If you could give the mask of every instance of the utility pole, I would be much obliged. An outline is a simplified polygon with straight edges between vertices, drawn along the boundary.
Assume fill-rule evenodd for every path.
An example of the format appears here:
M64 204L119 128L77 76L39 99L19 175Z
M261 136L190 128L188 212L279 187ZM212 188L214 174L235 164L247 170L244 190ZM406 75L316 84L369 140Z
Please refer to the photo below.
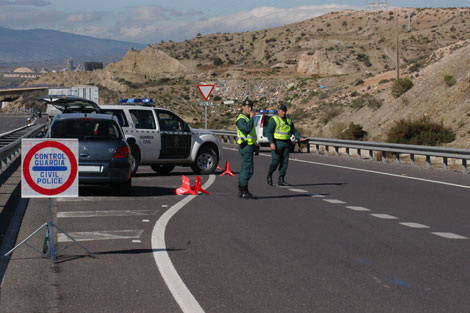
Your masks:
M396 19L396 57L396 71L397 71L396 75L396 79L399 80L400 78L400 70L399 65L400 67L399 60L399 28L398 17L398 13L395 19Z

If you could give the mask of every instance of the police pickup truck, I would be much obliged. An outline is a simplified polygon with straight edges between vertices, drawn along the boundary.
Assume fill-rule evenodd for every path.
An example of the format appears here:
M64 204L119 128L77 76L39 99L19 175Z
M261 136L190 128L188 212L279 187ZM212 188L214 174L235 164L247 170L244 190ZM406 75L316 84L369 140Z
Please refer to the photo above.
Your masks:
M159 174L167 174L173 170L175 166L190 166L196 174L209 174L214 172L221 157L221 147L217 137L207 130L192 128L178 116L170 110L142 105L100 105L100 113L109 114L116 116L130 146L133 159L130 173L135 174L139 165L150 165L153 170Z

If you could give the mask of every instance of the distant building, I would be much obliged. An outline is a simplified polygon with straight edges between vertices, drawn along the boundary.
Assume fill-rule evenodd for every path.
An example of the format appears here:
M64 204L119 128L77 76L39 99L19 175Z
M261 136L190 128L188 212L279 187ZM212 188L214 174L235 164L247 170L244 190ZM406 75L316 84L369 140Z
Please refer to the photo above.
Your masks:
M93 71L99 69L103 69L103 63L101 62L86 62L84 63L85 71Z
M66 71L73 71L74 69L74 63L72 58L68 58L70 59L67 59Z
M37 72L27 67L22 67L15 69L13 72L3 73L3 77L6 78L24 78L33 79L38 77L42 75L44 73Z

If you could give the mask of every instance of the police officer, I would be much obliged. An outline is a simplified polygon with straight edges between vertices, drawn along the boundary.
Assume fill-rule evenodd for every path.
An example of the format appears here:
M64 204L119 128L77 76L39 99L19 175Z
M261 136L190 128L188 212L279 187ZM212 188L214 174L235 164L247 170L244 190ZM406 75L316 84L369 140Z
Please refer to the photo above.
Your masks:
M254 146L257 140L257 137L255 129L254 120L255 112L253 112L253 102L247 98L242 104L242 111L238 116L235 123L237 127L237 137L238 149L241 155L242 161L241 167L238 179L239 197L245 199L256 199L256 197L251 194L248 189L248 180L252 177L254 170L253 158Z
M267 135L270 145L272 157L272 161L268 169L267 180L268 185L273 185L272 176L273 173L279 165L279 175L278 186L290 186L285 180L285 177L288 166L289 155L292 145L291 136L294 135L297 140L304 141L308 138L302 138L296 129L291 119L286 115L287 109L286 105L280 104L277 115L272 116L268 124Z

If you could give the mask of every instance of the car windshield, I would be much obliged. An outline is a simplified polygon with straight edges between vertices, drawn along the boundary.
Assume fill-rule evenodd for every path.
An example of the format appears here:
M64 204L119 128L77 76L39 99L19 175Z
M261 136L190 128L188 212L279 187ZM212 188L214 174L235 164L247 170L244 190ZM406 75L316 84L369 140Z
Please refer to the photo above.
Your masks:
M83 118L85 119L74 119L58 120L52 125L51 134L51 138L76 138L80 140L114 140L121 139L121 134L116 123L110 120L101 120L89 119Z

